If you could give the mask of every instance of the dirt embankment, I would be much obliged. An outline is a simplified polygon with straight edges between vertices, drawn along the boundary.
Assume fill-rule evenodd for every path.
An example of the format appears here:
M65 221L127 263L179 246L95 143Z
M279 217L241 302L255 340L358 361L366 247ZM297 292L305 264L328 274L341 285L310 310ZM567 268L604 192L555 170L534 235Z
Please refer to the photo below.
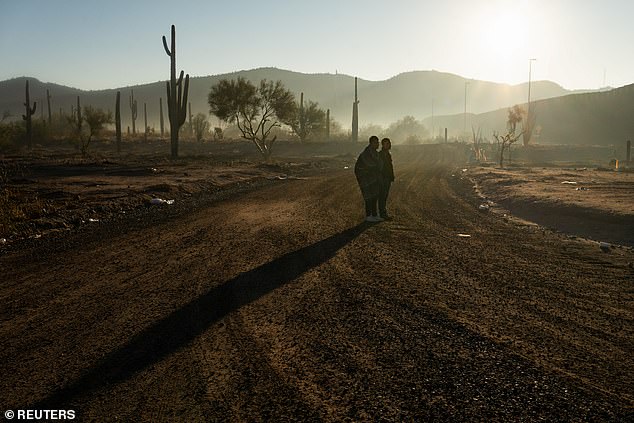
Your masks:
M589 168L570 168L516 167L505 169L486 167L468 168L464 173L474 180L484 205L490 201L518 217L573 236L578 236L600 241L634 247L634 172L619 172Z
M634 296L632 289L634 253L624 248L603 255L593 245L479 211L471 182L453 169L455 155L441 147L429 147L417 156L414 151L394 151L396 177L388 206L395 220L374 225L363 223L362 201L351 170L335 167L295 180L281 180L222 199L190 203L190 208L124 225L114 222L77 235L72 243L62 239L0 254L0 303L0 403L6 408L75 409L78 421L626 421L634 415Z

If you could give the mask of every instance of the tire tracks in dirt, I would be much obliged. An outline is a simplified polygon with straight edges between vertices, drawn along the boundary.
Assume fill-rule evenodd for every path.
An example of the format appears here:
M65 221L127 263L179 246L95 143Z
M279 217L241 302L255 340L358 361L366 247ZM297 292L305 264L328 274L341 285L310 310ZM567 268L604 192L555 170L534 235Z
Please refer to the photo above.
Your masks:
M389 202L396 219L376 225L362 224L362 201L351 172L338 172L304 180L287 181L198 209L178 219L118 234L87 246L77 255L54 256L39 264L29 264L28 256L2 257L2 265L10 264L9 282L0 284L0 297L11 304L0 321L2 375L2 403L15 408L47 406L75 408L81 420L265 421L269 420L346 421L433 419L452 420L618 420L633 412L631 358L634 347L631 275L618 256L597 259L585 244L518 227L495 216L478 212L468 182L451 175L451 157L440 150L422 160L401 163ZM471 239L458 238L457 233L470 233Z

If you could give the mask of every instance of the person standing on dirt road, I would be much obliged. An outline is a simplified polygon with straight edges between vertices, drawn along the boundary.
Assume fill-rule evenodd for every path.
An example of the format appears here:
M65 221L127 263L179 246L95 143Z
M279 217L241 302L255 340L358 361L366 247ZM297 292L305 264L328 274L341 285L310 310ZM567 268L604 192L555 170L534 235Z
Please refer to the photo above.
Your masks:
M381 161L380 190L378 200L378 209L380 217L386 220L390 220L391 218L388 214L386 208L386 203L391 185L394 180L394 173L391 152L390 154L391 146L391 141L388 137L381 140L381 151L378 153Z
M378 137L373 135L369 139L369 144L359 156L355 165L355 175L361 191L365 203L366 219L367 222L379 222L385 220L378 216L377 210L377 206L380 188L381 162L378 151L379 141Z

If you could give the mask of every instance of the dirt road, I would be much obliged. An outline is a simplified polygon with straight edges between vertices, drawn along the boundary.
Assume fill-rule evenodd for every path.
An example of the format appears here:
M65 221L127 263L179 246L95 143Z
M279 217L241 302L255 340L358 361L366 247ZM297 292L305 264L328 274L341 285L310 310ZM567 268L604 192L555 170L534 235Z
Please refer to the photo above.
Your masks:
M633 253L625 248L602 253L595 244L567 239L531 226L522 227L494 215L478 211L470 183L454 173L449 160L439 151L424 161L396 162L398 175L391 194L393 221L363 225L360 195L350 170L330 172L301 180L275 181L260 189L220 201L203 204L169 218L137 222L41 247L8 253L1 257L0 311L0 405L6 409L74 409L79 421L360 421L447 420L458 421L618 421L634 417L634 286Z

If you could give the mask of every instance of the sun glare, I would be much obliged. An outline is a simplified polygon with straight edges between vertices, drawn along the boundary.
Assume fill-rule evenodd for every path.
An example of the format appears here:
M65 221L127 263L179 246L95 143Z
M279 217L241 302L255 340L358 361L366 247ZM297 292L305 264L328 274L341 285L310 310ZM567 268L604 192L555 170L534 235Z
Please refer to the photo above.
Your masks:
M524 82L528 76L524 72L528 59L539 55L535 47L538 43L539 34L537 30L531 31L531 25L535 25L534 12L529 3L497 2L475 11L473 30L468 31L467 36L472 44L472 54L470 66L498 82L515 83Z
M525 51L527 46L528 36L528 28L525 17L522 17L518 11L497 11L493 15L489 16L487 24L483 27L479 40L479 48L496 57L504 57L510 55L515 55L517 51Z

